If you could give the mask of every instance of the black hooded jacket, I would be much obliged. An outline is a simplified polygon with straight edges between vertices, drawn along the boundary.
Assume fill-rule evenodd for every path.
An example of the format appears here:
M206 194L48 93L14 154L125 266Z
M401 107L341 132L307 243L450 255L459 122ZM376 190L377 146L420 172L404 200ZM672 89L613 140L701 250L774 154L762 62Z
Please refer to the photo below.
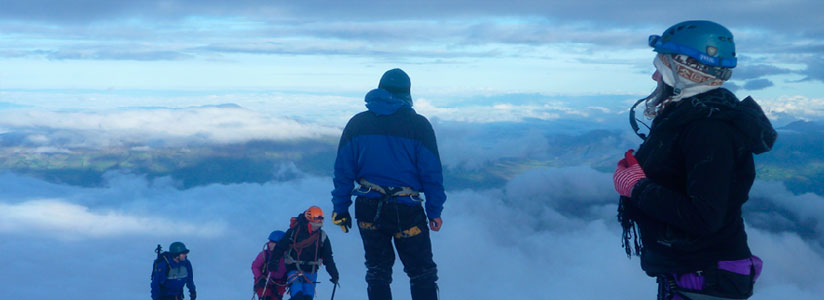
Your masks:
M722 260L736 260L751 257L743 222L741 207L748 199L748 194L755 177L753 155L769 151L775 141L777 134L757 103L750 98L740 101L727 89L719 88L680 101L664 109L653 121L649 136L637 151L636 157L647 177L636 184L629 198L621 197L626 215L636 222L643 245L641 256L642 268L650 275L674 272L695 272Z

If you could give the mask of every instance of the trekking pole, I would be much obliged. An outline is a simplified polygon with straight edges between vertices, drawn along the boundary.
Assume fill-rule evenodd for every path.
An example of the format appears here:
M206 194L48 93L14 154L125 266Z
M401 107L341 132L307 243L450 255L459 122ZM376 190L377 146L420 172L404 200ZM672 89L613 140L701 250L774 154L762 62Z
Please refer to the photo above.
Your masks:
M261 294L261 297L265 296L266 288L267 290L269 280L270 278L271 272L267 272L266 282L265 283L264 288Z
M333 286L333 292L332 290L331 300L334 300L334 296L335 296L336 289L338 285L336 282Z

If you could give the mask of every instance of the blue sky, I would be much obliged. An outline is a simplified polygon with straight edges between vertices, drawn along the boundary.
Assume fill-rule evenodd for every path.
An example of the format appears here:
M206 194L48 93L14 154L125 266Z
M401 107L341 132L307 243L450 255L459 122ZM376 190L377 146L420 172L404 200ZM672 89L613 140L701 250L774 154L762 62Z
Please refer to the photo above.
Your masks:
M455 105L448 99L526 93L568 96L595 95L643 95L651 90L652 53L645 43L649 34L659 34L668 26L685 19L710 19L728 26L736 36L740 63L729 85L741 95L753 94L767 103L791 98L820 99L824 87L824 24L816 15L824 6L818 1L733 2L697 1L688 5L641 1L627 4L604 1L553 2L525 1L504 4L498 1L417 1L413 4L349 0L345 3L261 1L19 1L2 0L0 18L0 102L58 108L87 108L132 105L116 97L96 101L88 99L100 93L137 98L143 101L161 100L169 106L182 106L177 96L180 91L205 93L217 97L242 93L284 93L292 95L323 94L359 98L375 85L382 71L399 66L411 74L415 98L429 98L435 107ZM79 96L69 103L48 102L53 98L68 92ZM245 105L252 96L226 100Z

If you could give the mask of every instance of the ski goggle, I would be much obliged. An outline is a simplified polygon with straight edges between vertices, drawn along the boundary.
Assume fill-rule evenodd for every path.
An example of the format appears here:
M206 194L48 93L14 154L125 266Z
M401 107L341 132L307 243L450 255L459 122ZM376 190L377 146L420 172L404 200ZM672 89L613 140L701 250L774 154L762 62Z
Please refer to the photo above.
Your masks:
M648 41L649 46L658 49L664 49L675 53L687 55L696 59L702 64L715 67L730 68L736 67L737 63L737 58L734 57L730 58L724 58L711 56L704 52L695 49L691 47L671 42L663 42L661 36L657 35L650 35Z

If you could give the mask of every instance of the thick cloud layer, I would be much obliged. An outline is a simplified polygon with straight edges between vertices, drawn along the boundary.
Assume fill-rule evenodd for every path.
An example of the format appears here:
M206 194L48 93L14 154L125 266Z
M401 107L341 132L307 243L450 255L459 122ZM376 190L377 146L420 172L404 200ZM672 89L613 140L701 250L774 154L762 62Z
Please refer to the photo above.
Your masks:
M337 128L302 122L293 119L281 117L272 117L233 105L222 105L179 109L159 108L118 110L111 112L54 112L30 109L0 111L0 129L4 129L8 134L3 139L5 146L32 148L50 152L68 151L73 148L100 149L142 147L184 147L188 145L242 143L255 140L291 141L311 139L317 140L336 139L340 132Z
M330 210L331 178L302 175L288 182L257 184L213 185L181 191L166 179L151 181L129 175L111 174L106 188L82 188L50 184L4 173L0 177L2 216L0 238L8 242L0 244L3 281L0 285L0 299L35 299L48 297L59 290L63 299L109 298L144 299L149 293L149 270L155 245L181 240L190 248L200 299L235 299L252 296L250 264L271 230L286 228L288 219L313 204ZM629 261L620 247L620 229L615 220L616 198L608 175L583 167L533 170L514 178L502 189L449 191L442 231L432 235L440 275L441 297L445 299L493 299L508 298L531 299L651 299L655 293L655 280L642 274L636 257ZM765 270L752 299L812 299L824 291L819 283L824 279L824 258L819 236L804 236L793 230L768 230L760 223L748 227L751 249L765 260ZM363 252L357 233L344 234L331 225L327 227L343 279L336 296L345 299L365 299ZM821 222L823 217L815 212L821 197L809 196L801 201L776 183L757 183L752 196L785 209L790 215ZM407 281L400 266L395 267L395 299L409 299ZM320 283L317 298L329 297L332 285ZM321 271L321 282L326 282L327 275Z
M30 200L16 205L0 204L0 231L11 233L23 231L28 231L41 236L48 236L65 239L104 238L119 235L151 235L163 232L168 228L175 228L178 234L201 236L218 236L223 234L223 224L191 224L150 217L138 217L126 215L118 212L90 212L88 207L56 200Z

